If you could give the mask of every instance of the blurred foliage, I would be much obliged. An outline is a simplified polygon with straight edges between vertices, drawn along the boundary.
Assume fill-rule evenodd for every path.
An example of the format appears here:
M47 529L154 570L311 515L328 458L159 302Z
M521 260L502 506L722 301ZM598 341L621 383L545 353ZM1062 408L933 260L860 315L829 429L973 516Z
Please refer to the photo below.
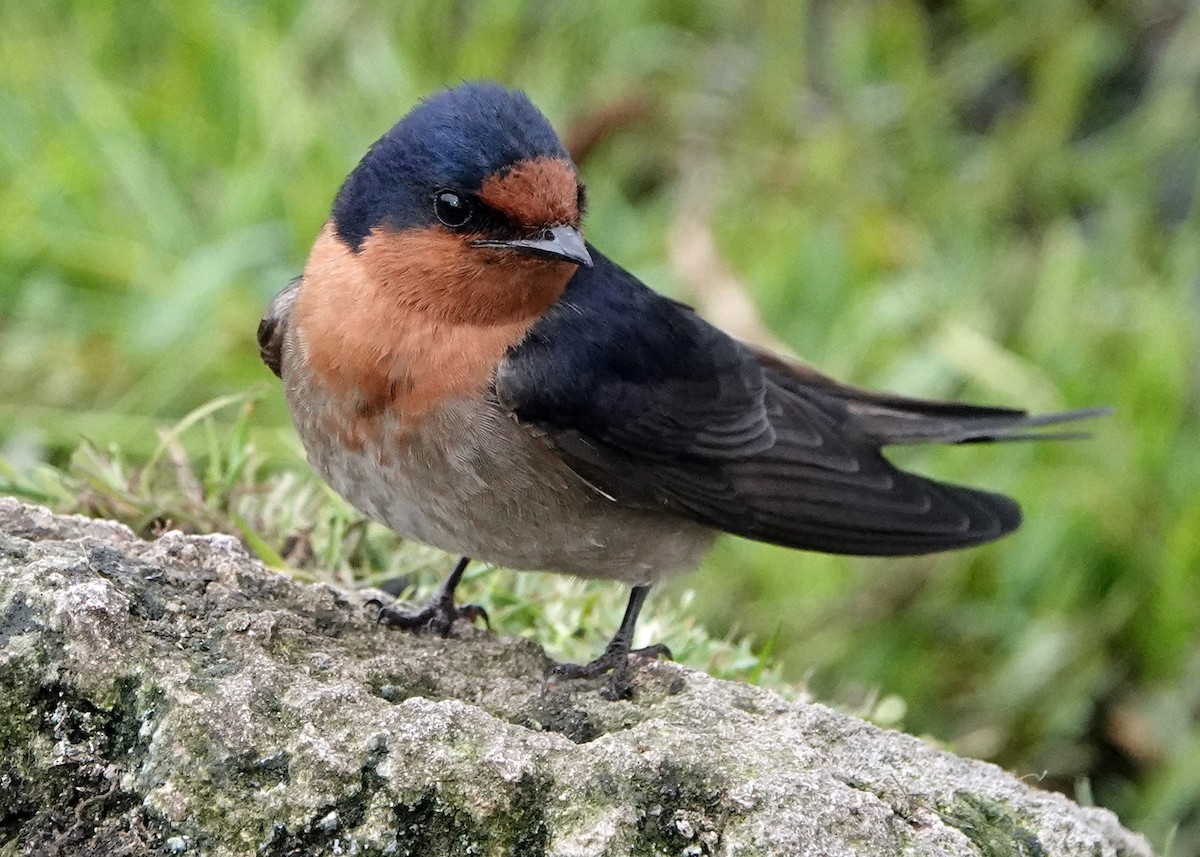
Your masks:
M1111 808L1177 854L1200 852L1200 205L1200 8L1186 0L812 0L808 2L635 0L619 4L408 2L386 8L351 2L191 3L47 0L0 5L0 447L5 482L55 503L121 515L150 531L168 519L196 528L231 526L265 555L287 553L330 503L324 551L310 563L337 575L442 566L417 549L327 547L361 544L361 523L307 476L277 388L258 361L253 331L265 300L299 269L339 182L369 144L420 96L465 78L490 77L525 89L579 147L590 198L589 239L653 285L688 300L687 283L666 265L668 225L680 217L681 184L699 171L712 200L716 243L779 339L822 369L858 384L1040 409L1108 404L1118 408L1087 443L899 451L896 460L942 478L993 487L1022 499L1028 523L1003 543L959 554L898 561L829 559L726 539L687 584L699 593L684 611L679 588L652 604L646 617L672 646L693 631L653 621L697 613L714 632L771 641L784 674L828 700L860 708L880 694L904 699L904 726ZM488 576L469 582L511 605L518 628L522 598L563 604L557 628L586 624L585 645L598 648L616 620L585 605L610 589L530 575ZM219 399L210 414L168 437L158 431L211 400L261 385L251 420ZM178 477L168 496L140 477L166 468ZM569 656L566 635L538 626L538 635ZM276 496L273 515L240 503Z

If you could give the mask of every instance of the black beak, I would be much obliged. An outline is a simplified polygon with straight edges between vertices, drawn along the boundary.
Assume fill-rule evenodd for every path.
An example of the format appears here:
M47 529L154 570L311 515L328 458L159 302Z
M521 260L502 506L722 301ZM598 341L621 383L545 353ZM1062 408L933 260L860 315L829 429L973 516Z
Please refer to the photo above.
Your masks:
M509 249L545 258L562 260L590 268L593 264L582 235L578 229L564 224L544 230L535 238L504 240L481 240L473 242L473 246Z

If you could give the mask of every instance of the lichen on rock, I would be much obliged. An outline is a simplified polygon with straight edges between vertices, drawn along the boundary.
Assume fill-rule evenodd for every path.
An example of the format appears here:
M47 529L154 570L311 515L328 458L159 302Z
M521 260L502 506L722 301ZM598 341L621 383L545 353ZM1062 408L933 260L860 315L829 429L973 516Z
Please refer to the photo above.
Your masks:
M814 704L791 703L759 688L718 680L670 663L649 663L638 671L639 693L633 701L607 702L589 685L544 683L547 655L535 644L469 629L450 639L410 635L376 625L364 603L371 595L299 583L259 565L230 537L168 534L146 543L117 523L64 516L0 497L0 857L23 855L504 855L523 857L594 855L1150 855L1149 846L1104 810L1079 807L1060 795L1036 790L990 764L962 759Z

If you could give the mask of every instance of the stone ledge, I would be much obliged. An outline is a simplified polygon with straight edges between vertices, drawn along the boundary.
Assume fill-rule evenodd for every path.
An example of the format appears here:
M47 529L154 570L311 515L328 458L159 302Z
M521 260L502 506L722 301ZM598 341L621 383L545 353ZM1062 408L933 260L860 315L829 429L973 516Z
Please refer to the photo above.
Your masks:
M662 662L638 670L639 694L633 702L607 702L592 688L543 686L547 657L537 645L473 630L451 639L417 637L374 625L363 594L300 584L260 566L231 537L170 534L146 543L117 523L64 516L0 497L0 855L519 855L987 855L1151 855L1146 840L1123 829L1113 815L1034 788L987 763L963 759L817 705L790 703L769 692Z

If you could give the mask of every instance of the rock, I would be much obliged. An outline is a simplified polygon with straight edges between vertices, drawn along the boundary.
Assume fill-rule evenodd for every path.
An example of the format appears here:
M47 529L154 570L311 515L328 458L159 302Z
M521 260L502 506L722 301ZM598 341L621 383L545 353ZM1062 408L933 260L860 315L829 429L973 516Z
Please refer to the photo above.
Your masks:
M668 663L647 664L638 671L639 692L632 702L606 702L594 686L543 686L548 658L536 644L467 629L457 638L418 637L375 625L364 594L297 582L260 566L230 537L169 534L145 543L119 524L70 517L0 497L0 855L518 855L1090 855L1150 855L1150 847L1103 809L1081 808L1060 795L1040 791L988 764L957 758L908 736L879 729L819 705L790 703L765 690L720 680Z

